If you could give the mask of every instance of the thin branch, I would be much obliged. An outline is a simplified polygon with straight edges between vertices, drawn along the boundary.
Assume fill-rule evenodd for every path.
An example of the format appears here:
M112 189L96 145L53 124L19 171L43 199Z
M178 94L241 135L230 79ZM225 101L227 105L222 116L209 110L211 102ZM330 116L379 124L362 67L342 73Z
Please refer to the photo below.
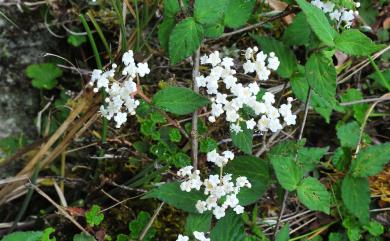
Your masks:
M143 239L152 225L155 220L156 219L164 204L164 203L163 201L160 205L155 211L152 217L148 223L145 227L140 236L138 240L139 241L143 240Z
M193 112L192 121L192 128L191 133L192 149L191 147L192 154L193 166L194 170L196 170L198 166L198 144L199 146L198 137L198 109L197 109ZM199 93L199 87L197 84L196 79L199 75L200 54L200 47L199 47L193 57L194 68L193 69L193 89L195 93Z

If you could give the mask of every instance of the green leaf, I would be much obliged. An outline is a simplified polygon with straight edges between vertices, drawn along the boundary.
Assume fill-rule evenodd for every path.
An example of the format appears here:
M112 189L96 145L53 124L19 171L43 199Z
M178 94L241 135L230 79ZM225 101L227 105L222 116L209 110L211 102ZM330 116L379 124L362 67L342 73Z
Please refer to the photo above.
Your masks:
M177 13L181 10L180 9L179 1L175 0L164 0L163 4L164 12L164 17L175 18Z
M303 170L298 166L294 159L295 159L294 155L285 156L277 155L272 155L271 158L271 162L273 167L275 171L276 176L281 186L285 189L289 191L293 191L293 190L297 189L298 186L304 174Z
M328 147L322 148L311 148L303 147L298 150L298 154L296 162L298 166L302 169L304 173L308 173L308 172L313 170L320 161L321 157L325 155L328 150Z
M320 53L315 53L311 55L306 63L305 68L306 74L306 78L310 87L312 87L314 91L328 102L334 103L335 99L336 91L336 71L334 66L331 60Z
M84 43L85 43L87 39L86 36L82 35L70 35L69 37L68 35L67 41L69 44L75 47L79 47L80 46Z
M221 36L224 32L224 28L225 28L223 24L219 23L213 25L204 27L204 33L205 37L210 38L217 38Z
M214 139L210 138L206 138L201 140L200 141L200 152L205 153L207 153L213 150L217 149L218 145L216 141Z
M299 185L297 191L299 200L308 208L311 210L320 211L325 212L323 213L330 214L330 196L328 192L321 182L316 179L312 177L306 177Z
M200 45L203 39L204 32L202 26L198 25L192 17L188 17L182 21L177 24L173 29L170 35L169 40L169 53L171 60L172 64L176 64L187 57L191 56Z
M120 235L117 235L116 241L128 241L130 239L128 235L122 234L118 234Z
M301 12L296 15L292 23L286 29L283 34L282 38L284 43L291 46L292 45L305 45L310 42L310 37L312 34L312 32L304 14Z
M95 241L94 237L93 237L90 235L88 235L84 233L79 233L81 234L77 234L73 237L73 241Z
M202 192L198 191L185 192L180 189L180 182L172 182L170 183L166 183L153 190L149 191L142 199L151 198L156 198L167 203L172 206L187 212L198 213L195 207L197 200L205 200L205 196Z
M224 24L229 27L232 28L236 28L240 27L246 23L250 17L251 15L256 2L255 0L227 0L227 1L224 18Z
M356 159L352 161L351 170L352 175L356 177L364 177L373 176L379 173L383 170L384 165L390 160L390 141L388 143L370 146L360 151Z
M217 223L214 228L211 232L210 236L211 240L216 241L235 241L242 240L245 238L244 225L241 216L237 215L231 211L228 211L224 217L217 221Z
M282 227L283 228L279 230L276 236L275 241L288 241L289 239L289 226L290 225L286 224Z
M190 236L191 235L192 235L194 231L203 232L207 232L210 230L212 215L209 211L208 213L198 214L200 213L189 213L189 214L186 219L185 230L185 234Z
M382 224L374 220L371 220L366 226L365 224L363 228L369 232L369 233L375 237L378 237L384 233L384 228Z
M329 241L343 241L345 240L345 236L341 233L337 233L334 232L330 233L330 234L328 238Z
M312 91L312 94L310 104L315 110L318 113L325 118L328 124L330 120L330 115L332 111L334 106L334 102L328 102L318 95L316 92ZM306 101L309 86L306 79L303 75L299 74L297 75L293 75L290 80L291 85L294 93L297 98L304 102Z
M169 38L172 31L175 25L175 19L167 17L166 16L159 26L158 33L158 37L161 47L166 51L170 50L169 49Z
M369 38L357 29L350 29L343 31L340 35L336 36L335 40L336 48L341 51L347 54L357 56L367 56L382 49L385 45L377 45Z
M332 162L336 169L342 172L346 170L346 169L349 165L352 154L351 155L351 150L348 148L337 147L332 157Z
M130 239L135 240L137 240L141 234L143 230L148 223L151 217L149 213L144 211L142 211L138 213L137 218L129 223L130 237ZM142 240L143 241L148 241L153 239L156 233L156 229L152 227L151 227L146 234Z
M159 91L154 95L152 100L155 105L166 111L179 115L185 115L193 112L199 108L209 103L208 99L196 93L190 89L182 87L168 87Z
M345 110L353 110L354 114L354 118L360 123L362 123L366 112L368 108L368 104L366 103L362 103L360 104L355 104L351 106L343 106L344 111ZM351 88L348 89L348 90L341 95L341 101L344 102L349 102L363 99L363 95L361 91L357 89Z
M228 163L224 169L228 173L233 174L234 178L241 176L246 176L252 185L252 188L242 188L237 196L240 202L240 205L245 206L253 203L260 199L263 193L267 190L270 180L269 167L265 161L260 159L253 156L238 156L233 160Z
M204 25L213 25L221 21L223 16L224 11L227 0L212 0L214 1L206 0L196 0L194 4L194 17L196 21Z
M43 232L42 236L41 241L56 241L56 238L55 237L51 238L50 239L51 233L52 235L55 231L56 230L52 227L47 227L49 228L46 228Z
M52 63L45 63L43 64L33 64L28 66L26 70L26 75L30 78L32 79L32 83L33 87L40 89L45 89L49 90L54 88L58 83L57 78L61 76L62 76L62 70Z
M181 140L181 135L179 130L175 128L171 128L173 129L170 129L169 133L169 137L172 142L180 142Z
M337 136L340 141L342 147L355 148L356 148L357 145L359 140L360 131L360 127L358 123L354 121L341 125L337 127Z
M235 132L231 130L230 133L232 140L233 144L237 147L242 151L247 154L252 154L253 142L253 130L247 129L245 126L241 125L242 131L238 133L235 133Z
M297 61L293 52L281 42L271 37L261 36L252 35L252 36L260 46L261 49L266 53L274 52L277 57L279 58L280 64L276 72L282 77L285 78L289 78L293 73L297 66Z
M97 205L93 205L90 210L85 213L85 217L87 222L91 227L96 226L98 226L104 219L104 214L100 212L101 210L99 206Z
M360 177L355 177L348 175L344 177L342 182L341 193L343 202L350 213L359 218L360 222L364 224L368 222L369 218L369 213L370 193L368 179Z
M329 46L334 46L334 39L337 33L331 26L328 21L328 20L322 10L309 3L304 0L297 0L297 2L301 8L305 15L308 23L313 31L322 42Z
M40 241L43 234L43 232L41 231L28 231L24 232L18 231L19 232L14 232L5 236L0 240L3 241Z

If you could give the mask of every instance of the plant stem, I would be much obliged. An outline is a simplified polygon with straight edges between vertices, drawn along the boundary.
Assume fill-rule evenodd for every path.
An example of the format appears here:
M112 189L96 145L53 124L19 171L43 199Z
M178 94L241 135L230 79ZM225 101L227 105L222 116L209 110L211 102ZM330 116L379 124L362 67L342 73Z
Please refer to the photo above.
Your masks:
M386 79L383 74L379 69L375 62L374 61L371 56L368 56L368 58L371 64L375 70L380 79L382 83L387 89L389 92L390 90L390 82L386 80Z
M196 170L198 166L198 144L199 146L198 137L198 110L195 110L192 117L192 128L191 132L192 148L192 154L193 166L194 170ZM194 66L193 73L193 89L195 93L199 93L199 87L197 84L196 79L199 75L199 71L200 53L200 46L196 51L193 57Z

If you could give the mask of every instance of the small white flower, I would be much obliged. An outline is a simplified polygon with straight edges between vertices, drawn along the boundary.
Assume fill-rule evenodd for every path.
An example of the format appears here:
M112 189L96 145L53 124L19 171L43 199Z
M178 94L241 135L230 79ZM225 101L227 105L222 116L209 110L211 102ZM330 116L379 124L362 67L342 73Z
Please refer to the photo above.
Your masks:
M234 67L234 63L232 58L228 57L224 57L222 61L221 65L228 69L230 69L233 65Z
M196 239L200 241L210 241L210 239L205 237L205 234L202 232L194 231L193 234Z
M332 12L335 6L335 4L333 2L329 1L325 3L323 3L323 5L322 9L324 13L328 13Z
M223 152L224 157L230 160L233 160L234 158L234 153L230 151L227 150Z
M247 129L249 129L253 130L256 125L256 123L253 118L251 119L247 121L246 120L246 125Z
M237 214L242 214L244 211L244 207L243 207L239 205L237 205L234 209L234 210L236 213Z
M296 115L290 114L286 116L285 115L284 120L288 126L291 125L295 125L296 123Z
M180 234L179 235L176 241L189 241L189 237L188 236L184 236Z
M196 207L197 211L202 214L203 212L207 211L207 203L204 201L198 200L195 207Z
M219 64L220 62L221 64L221 60L219 56L219 51L214 51L214 52L210 54L208 59L207 62L208 63L212 65L213 67Z
M197 76L195 79L196 82L198 87L206 87L206 85L207 83L205 78L202 74L201 76Z
M150 70L147 63L138 63L137 67L137 71L140 77L144 77L146 75L150 73Z
M219 219L225 216L225 208L218 206L216 206L213 211L213 215L214 215L216 219Z
M133 52L134 51L130 50L126 52L125 52L122 57L122 61L126 66L130 64L130 63L134 63Z
M237 134L241 132L242 132L241 126L237 124L232 124L231 123L230 128L233 132Z
M262 98L266 104L271 104L275 103L275 96L270 92L266 92L263 96Z

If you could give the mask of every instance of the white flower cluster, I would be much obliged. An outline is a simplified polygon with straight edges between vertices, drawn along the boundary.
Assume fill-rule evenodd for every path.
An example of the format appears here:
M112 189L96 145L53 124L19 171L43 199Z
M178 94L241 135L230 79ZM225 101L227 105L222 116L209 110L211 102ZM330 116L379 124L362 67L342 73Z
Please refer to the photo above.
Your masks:
M134 96L137 90L137 86L134 80L137 76L142 77L150 73L150 70L147 63L135 63L132 49L122 55L122 61L125 66L121 74L124 76L124 81L118 81L114 79L117 67L116 63L112 64L111 69L104 71L97 69L93 70L90 83L88 83L92 86L96 85L93 92L98 92L100 88L105 90L108 95L106 99L106 106L102 105L100 111L104 117L111 121L112 117L116 123L116 127L118 128L127 121L127 114L134 115L135 111L139 104L138 100L134 99Z
M210 241L210 238L206 238L204 233L202 232L194 231L193 234L196 239L196 240L201 241ZM176 241L189 241L189 237L184 235L179 234L179 235Z
M228 57L220 58L218 50L208 55L201 56L201 64L211 64L212 67L208 76L202 75L196 78L197 86L206 88L208 94L212 96L211 114L208 119L211 122L215 122L217 117L226 114L226 121L230 122L230 127L236 134L242 131L240 123L245 122L247 129L254 129L257 125L257 129L262 132L269 130L275 132L282 129L282 125L279 117L282 117L287 126L296 124L296 115L292 114L291 109L292 98L288 98L288 103L282 105L279 109L273 106L275 102L275 98L273 94L269 92L265 92L260 101L257 96L260 90L259 85L255 82L251 83L246 86L239 82L235 76L236 70L232 68L234 65L233 59ZM254 47L255 48L248 48L245 52L245 57L246 61L243 65L244 73L256 73L258 80L267 80L272 70L276 70L280 63L277 57L273 52L266 54ZM261 117L256 120L253 118L246 120L240 116L240 110L246 106L251 108L256 116ZM222 93L219 83L221 79L229 93Z
M324 2L320 0L311 0L311 4L321 9L324 13L329 14L330 18L338 23L338 26L344 23L344 27L346 28L350 28L352 24L355 17L359 15L359 12L344 8L337 8L335 4L333 2L329 1ZM355 5L356 8L360 7L360 2L356 2Z
M182 191L190 192L192 189L199 190L204 186L204 194L208 196L206 200L198 200L196 204L196 208L199 213L202 213L206 211L212 211L213 215L218 219L224 217L226 209L230 207L238 214L243 213L244 209L239 203L237 195L242 187L251 188L251 184L245 176L236 177L235 184L232 180L232 174L227 174L223 175L222 172L223 168L228 162L234 158L234 154L230 151L224 151L221 156L215 149L207 154L207 161L211 162L220 167L221 173L218 175L211 175L206 179L201 181L199 169L192 172L193 166L188 166L180 169L177 173L179 176L187 179L181 183L180 187ZM226 201L221 202L222 197Z

